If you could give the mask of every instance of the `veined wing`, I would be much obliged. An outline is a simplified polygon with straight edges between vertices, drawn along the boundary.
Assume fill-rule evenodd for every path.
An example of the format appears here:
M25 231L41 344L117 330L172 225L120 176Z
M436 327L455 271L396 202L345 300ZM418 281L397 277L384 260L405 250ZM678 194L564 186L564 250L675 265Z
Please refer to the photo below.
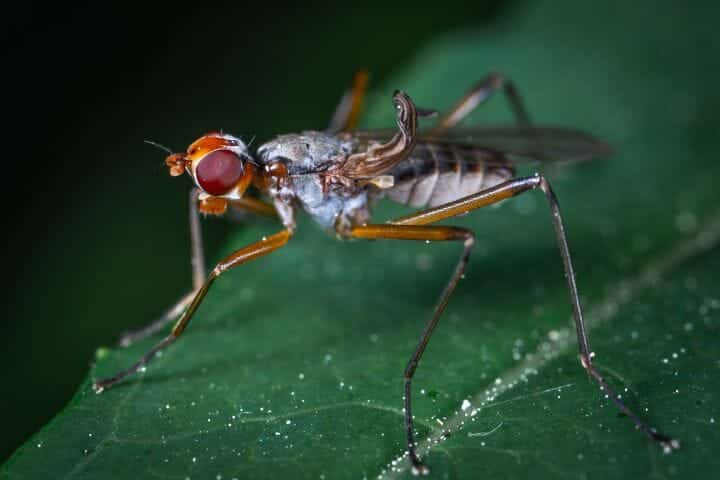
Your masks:
M474 148L498 152L510 159L519 162L530 162L565 163L585 161L595 158L606 156L612 153L612 149L608 144L585 132L572 128L548 126L479 126L457 127L438 135L418 131L417 144L454 145L469 149ZM391 129L381 129L379 130L361 130L350 133L356 138L367 141L385 141L393 135L395 131Z

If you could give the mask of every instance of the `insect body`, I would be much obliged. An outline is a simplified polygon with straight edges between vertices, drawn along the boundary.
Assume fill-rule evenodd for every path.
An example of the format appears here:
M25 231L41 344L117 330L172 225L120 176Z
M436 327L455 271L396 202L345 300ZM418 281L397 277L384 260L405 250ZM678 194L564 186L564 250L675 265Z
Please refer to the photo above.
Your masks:
M124 336L123 345L151 334L179 316L170 333L129 369L93 384L98 394L141 368L161 350L181 336L214 281L229 269L271 253L288 243L296 228L295 215L302 210L311 216L320 226L342 238L430 241L454 241L462 244L462 254L404 371L403 401L409 460L417 474L429 471L417 456L411 404L413 376L443 311L465 269L474 244L474 234L467 229L432 224L537 189L542 190L550 208L569 291L578 340L580 364L605 393L645 434L668 450L678 447L678 442L656 431L626 406L593 365L565 230L557 200L548 181L541 175L515 178L515 163L522 160L557 161L585 160L609 152L606 145L587 134L572 129L533 126L512 84L496 73L482 80L428 130L418 130L418 117L428 116L430 112L417 108L409 96L399 91L392 96L396 114L396 130L354 131L365 78L359 75L354 88L344 97L328 130L282 135L260 146L254 155L241 139L222 133L210 133L198 139L183 153L171 154L165 161L173 177L188 173L196 186L190 196L190 222L193 245L193 290L157 321L142 330ZM277 217L284 227L280 232L232 252L206 275L202 251L198 212L221 215L229 209L240 209ZM513 109L518 124L509 127L461 128L456 126L470 111L499 89L505 93ZM382 197L423 210L383 224L372 224L371 206Z
M273 177L269 190L270 195L284 205L280 207L279 212L284 212L289 210L286 206L294 203L306 212L325 229L331 229L338 225L360 224L370 219L368 204L368 189L351 182L343 183L335 182L329 172L338 170L353 152L355 146L353 141L339 139L335 136L320 132L306 132L302 134L283 135L261 146L258 151L258 161L269 171L279 168L285 175ZM287 226L295 223L289 218L282 218Z
M513 177L515 172L514 165L501 154L486 150L478 150L460 145L428 143L417 145L410 157L392 170L390 174L395 180L393 188L387 191L387 199L416 208L435 207L492 187Z

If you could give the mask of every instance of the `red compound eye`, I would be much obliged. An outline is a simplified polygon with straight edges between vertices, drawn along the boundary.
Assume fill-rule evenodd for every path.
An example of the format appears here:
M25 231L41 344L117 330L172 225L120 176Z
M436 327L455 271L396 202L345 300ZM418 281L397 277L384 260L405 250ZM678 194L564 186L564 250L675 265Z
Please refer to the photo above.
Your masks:
M198 164L196 170L196 175L198 182L204 191L212 195L221 195L227 192L234 186L235 186L244 172L243 163L239 156L232 152L227 150L217 150L206 155Z

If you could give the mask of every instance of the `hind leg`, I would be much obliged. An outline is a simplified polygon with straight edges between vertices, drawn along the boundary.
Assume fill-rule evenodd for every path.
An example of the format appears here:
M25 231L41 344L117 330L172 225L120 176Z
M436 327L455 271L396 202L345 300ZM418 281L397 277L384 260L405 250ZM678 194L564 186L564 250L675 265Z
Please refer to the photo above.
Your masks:
M425 328L404 372L404 415L409 457L415 473L427 474L429 470L422 462L417 453L412 408L412 380L425 350L454 289L466 266L473 244L474 237L468 230L451 227L430 226L430 224L466 213L536 189L543 191L549 205L561 258L563 263L577 335L580 364L608 398L615 404L619 411L629 418L637 428L667 451L678 448L679 442L651 427L648 423L628 407L618 394L613 390L593 364L594 354L590 347L565 230L557 199L548 181L541 174L510 180L483 191L437 207L432 208L394 220L384 225L365 225L352 228L349 233L354 238L440 241L455 240L464 242L464 250L455 270L447 284L430 319Z

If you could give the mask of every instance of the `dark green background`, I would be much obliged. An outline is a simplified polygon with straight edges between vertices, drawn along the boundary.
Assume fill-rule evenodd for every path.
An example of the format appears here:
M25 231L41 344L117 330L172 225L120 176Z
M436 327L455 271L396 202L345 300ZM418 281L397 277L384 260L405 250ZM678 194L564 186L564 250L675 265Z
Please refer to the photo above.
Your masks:
M500 7L500 2L452 2L434 7L351 6L334 3L324 6L265 8L235 2L229 6L206 8L149 2L140 9L119 2L82 2L78 5L12 4L4 18L5 117L12 125L6 133L6 185L3 196L6 244L4 262L8 285L2 291L6 315L1 327L3 433L0 438L0 457L7 455L63 407L86 372L96 346L113 344L120 332L147 322L189 288L189 244L186 215L187 179L171 179L163 162L163 154L142 143L147 138L180 150L202 133L220 128L261 141L278 132L324 127L356 68L369 68L375 85L436 35L457 28L483 25ZM219 240L227 228L223 221L209 221L207 248L211 258L217 258Z
M567 123L594 131L620 148L618 156L568 172L557 188L565 208L584 295L591 306L605 297L615 278L629 279L695 231L687 225L687 211L699 226L717 211L718 50L714 32L718 8L665 4L527 2L490 7L445 4L436 10L331 11L141 12L115 9L45 12L27 24L18 23L11 63L18 73L9 103L19 106L18 158L24 159L7 202L14 214L9 248L8 335L3 412L26 433L45 422L62 404L84 376L95 346L111 344L120 330L146 322L188 286L185 182L169 178L158 154L140 143L147 137L180 148L204 130L220 128L262 140L273 132L323 126L351 71L361 64L376 74L367 121L376 126L390 120L387 98L394 87L405 88L421 102L442 108L484 72L496 68L512 75L525 93L531 112L541 121ZM446 274L445 267L433 269L422 283L400 268L382 272L383 265L412 266L400 246L334 244L303 222L303 233L275 263L253 266L219 284L205 311L206 322L141 382L96 398L81 387L74 408L37 438L46 450L27 446L14 465L18 474L74 464L89 431L100 438L109 409L121 413L122 398L150 413L157 402L181 402L182 389L214 382L230 391L211 400L248 398L237 379L253 381L259 398L283 392L296 365L313 365L313 352L333 351L339 372L347 377L358 360L373 352L356 385L392 406L397 405L396 378L410 345ZM534 342L568 313L547 218L524 216L535 204L519 202L516 207L464 218L482 237L472 272L451 306L443 335L435 339L419 381L445 392L438 406L420 400L420 417L452 408L477 387L476 379L506 371L514 338ZM637 395L633 402L650 407L653 420L681 436L687 449L664 460L648 449L652 471L667 475L708 473L700 464L719 437L707 418L717 418L716 313L701 312L716 295L717 254L685 265L665 283L622 310L595 338L605 366L620 371ZM515 473L648 474L644 440L600 406L595 388L583 379L572 354L566 354L529 385L518 389L500 413L512 425L491 439L498 458L475 457L460 435L429 457L436 468L459 476L483 468L495 479L511 464ZM105 449L78 471L87 475L126 452L135 459L176 417L148 417L126 409L117 428L137 445ZM365 411L341 420L361 438L387 432L388 444L402 436L396 417L376 420ZM320 372L305 394L331 403L344 398ZM97 367L103 374L126 364L143 346L113 355ZM318 259L322 255L342 265L343 281L326 288L321 279L332 276ZM364 451L346 459L372 471L387 452ZM234 233L231 245L242 244L272 227L262 222ZM293 299L293 305L272 302L297 285L295 272L312 291ZM210 257L216 257L226 229L221 222L210 222ZM318 442L313 468L334 467L326 442ZM540 389L568 383L575 393L532 400ZM295 460L267 447L278 473L298 466ZM243 429L211 439L212 444L246 445ZM179 441L172 473L182 472L192 447ZM316 419L299 431L315 442L314 432L336 431ZM497 100L475 118L508 118ZM285 340L263 320L274 318L296 336ZM255 303L234 295L236 286L255 286ZM169 367L179 369L193 384L166 381ZM660 359L683 348L690 355L666 367ZM383 345L365 346L371 331L382 331ZM455 253L437 248L436 265L448 263ZM178 425L182 435L199 419L191 415ZM548 459L546 444L558 440L557 459ZM485 419L470 431L493 429L493 418ZM48 466L34 462L35 451L47 456ZM67 434L67 454L54 443ZM277 379L252 369L262 363ZM249 458L234 468L257 468ZM244 312L254 319L238 330ZM587 466L575 458L577 449L586 455ZM212 364L207 379L198 368ZM356 442L339 437L337 447ZM692 319L694 335L683 327ZM168 455L165 448L146 454ZM411 260L418 247L407 247Z

